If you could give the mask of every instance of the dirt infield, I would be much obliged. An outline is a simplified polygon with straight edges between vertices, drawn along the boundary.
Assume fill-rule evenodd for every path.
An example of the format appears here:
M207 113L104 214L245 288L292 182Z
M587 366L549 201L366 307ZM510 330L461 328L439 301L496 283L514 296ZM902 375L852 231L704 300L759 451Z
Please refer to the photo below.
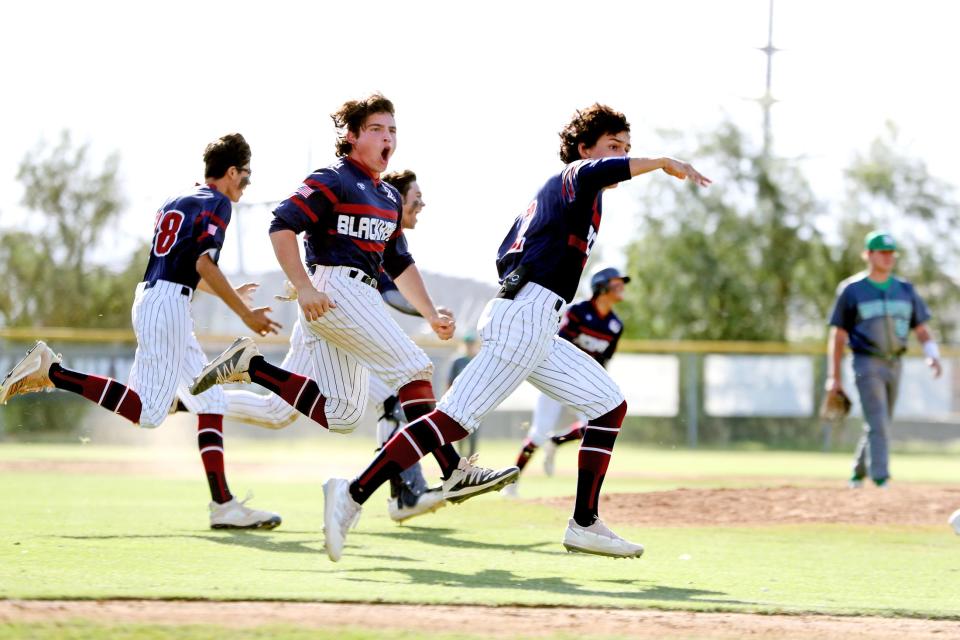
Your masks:
M960 506L960 488L954 486L905 484L880 489L870 486L859 489L831 486L798 487L790 486L713 489L679 489L670 491L605 495L602 504L602 516L609 521L640 526L691 526L714 525L722 526L827 523L878 525L946 525L948 516ZM566 497L541 501L546 504L569 509L573 498Z
M105 624L137 623L141 624L216 625L231 628L248 628L269 625L283 625L320 629L356 628L470 635L474 637L539 637L562 634L596 637L725 639L730 638L753 638L831 640L836 638L885 640L954 638L960 636L960 622L886 618L795 615L757 615L638 610L448 606L266 602L126 601L11 601L0 601L0 623L19 622L61 622L83 620Z

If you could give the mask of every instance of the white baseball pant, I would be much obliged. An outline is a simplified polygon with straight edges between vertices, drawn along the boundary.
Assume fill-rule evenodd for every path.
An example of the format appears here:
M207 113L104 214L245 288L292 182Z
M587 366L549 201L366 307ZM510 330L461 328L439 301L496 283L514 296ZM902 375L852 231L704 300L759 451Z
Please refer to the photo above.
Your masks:
M451 387L439 402L437 408L451 417L471 432L477 429L485 416L492 411L526 379L542 392L592 419L608 413L624 401L623 394L605 370L591 357L557 335L564 300L551 291L534 283L527 283L513 300L495 298L486 305L478 324L481 350L456 379Z
M196 338L191 310L192 289L183 285L159 280L149 287L143 281L138 285L132 310L133 327L138 343L129 379L128 386L138 394L141 400L140 427L152 428L159 426L168 414L175 399L179 398L190 412L197 414L224 414L227 404L223 390L217 386L197 396L190 394L189 389L194 379L205 366L207 359Z
M226 389L225 393L228 404L226 414L227 418L261 427L273 429L282 429L295 421L300 414L297 410L274 393L263 394L242 390ZM316 349L321 340L311 333L304 332L299 319L292 329L289 348L281 365L283 369L315 379L322 390L324 384L321 380L323 373L316 358ZM379 417L384 412L383 401L394 393L377 376L369 376L369 400Z

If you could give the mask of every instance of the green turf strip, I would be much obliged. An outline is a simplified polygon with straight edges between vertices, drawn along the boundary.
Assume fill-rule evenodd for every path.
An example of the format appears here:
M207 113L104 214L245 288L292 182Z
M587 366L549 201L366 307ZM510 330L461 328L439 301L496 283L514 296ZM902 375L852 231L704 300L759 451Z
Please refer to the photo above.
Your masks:
M568 514L547 506L490 495L397 527L385 515L385 493L372 497L356 531L350 534L342 562L329 563L322 549L322 500L318 481L272 480L269 472L243 472L231 477L235 489L251 485L258 491L255 503L283 513L284 526L272 532L209 531L204 507L208 498L201 478L17 471L0 473L4 509L0 529L0 598L171 598L359 601L643 607L707 610L960 617L960 540L945 527L880 527L827 525L639 529L611 523L616 531L647 546L646 556L633 562L565 553L559 542ZM752 457L763 468L765 453L734 453L723 468L722 452L682 453L686 462L717 474L725 468L730 477L742 479ZM524 496L572 493L571 459L563 458L560 477L550 479L533 472L524 482ZM607 486L617 491L661 488L658 479L615 476ZM947 476L957 462L945 458L939 470L935 458L921 457L925 477ZM653 452L624 449L621 463L655 459ZM831 455L820 461L803 453L810 468L826 468L838 462ZM150 459L149 450L131 449L126 457ZM330 456L329 448L306 453L299 446L295 455ZM909 469L914 461L901 455L897 467ZM348 446L337 461L361 451ZM251 454L238 445L235 460ZM34 459L42 459L42 448L34 448ZM259 458L272 459L268 449Z

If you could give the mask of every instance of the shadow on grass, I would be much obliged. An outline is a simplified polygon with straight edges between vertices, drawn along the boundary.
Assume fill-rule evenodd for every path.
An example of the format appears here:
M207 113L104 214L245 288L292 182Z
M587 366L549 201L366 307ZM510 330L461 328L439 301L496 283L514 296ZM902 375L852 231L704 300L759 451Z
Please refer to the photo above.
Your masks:
M459 589L503 589L533 591L572 596L591 596L648 602L663 601L731 605L756 605L757 603L727 598L725 592L650 584L644 581L616 581L624 586L633 585L633 589L616 591L590 589L562 577L531 578L519 576L507 570L486 569L471 573L460 573L430 569L391 567L367 569L342 569L337 573L348 574L350 581L357 582L381 583L396 587L402 584L394 580L375 578L365 574L378 574L389 573L403 575L410 584L441 586ZM318 570L298 569L280 569L286 572L315 572Z
M542 550L542 547L555 547L557 542L547 541L525 544L506 544L473 540L466 540L453 537L452 534L463 533L462 529L414 527L405 526L389 532L365 532L361 531L351 532L350 538L365 536L370 537L381 537L396 540L405 540L445 547L475 550L508 551L519 551L544 554L555 555L555 551ZM492 538L496 533L491 533Z
M49 536L57 539L76 540L133 540L137 539L150 540L190 539L232 546L238 546L279 553L303 553L315 555L323 552L322 532L317 539L309 541L282 539L287 536L317 535L317 532L289 531L219 530L205 533L193 533L150 535L103 535L79 536L71 535Z

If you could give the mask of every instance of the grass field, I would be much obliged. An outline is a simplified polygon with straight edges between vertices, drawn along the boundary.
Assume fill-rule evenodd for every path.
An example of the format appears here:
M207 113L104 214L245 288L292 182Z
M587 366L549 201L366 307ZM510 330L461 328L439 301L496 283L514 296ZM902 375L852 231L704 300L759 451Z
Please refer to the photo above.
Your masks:
M330 474L351 475L369 457L373 443L359 439L327 438L315 441L228 442L228 471L233 491L241 496L247 486L256 490L255 505L282 513L284 525L271 532L229 532L208 530L205 507L208 497L195 450L185 447L139 448L80 445L0 445L0 489L4 506L0 536L0 597L8 599L205 599L646 608L736 612L892 616L960 620L960 540L945 526L817 524L813 525L641 527L611 521L614 530L647 546L642 560L624 561L565 553L559 542L569 513L538 499L573 494L576 447L561 449L557 477L543 477L536 458L522 480L520 501L491 495L448 507L398 528L386 515L385 492L368 501L358 528L350 534L342 562L331 564L323 551L321 481ZM608 493L660 491L681 487L734 487L843 481L848 456L812 453L656 450L619 446L605 488ZM960 461L955 456L901 455L894 460L897 483L947 483L960 478ZM66 627L18 622L1 628L0 637L102 637L105 628L88 621ZM484 443L482 461L493 466L513 459L515 443ZM141 629L111 628L120 637L153 637L150 624ZM189 638L210 637L204 627L191 627ZM254 629L234 637L260 637ZM421 636L380 634L379 638Z

